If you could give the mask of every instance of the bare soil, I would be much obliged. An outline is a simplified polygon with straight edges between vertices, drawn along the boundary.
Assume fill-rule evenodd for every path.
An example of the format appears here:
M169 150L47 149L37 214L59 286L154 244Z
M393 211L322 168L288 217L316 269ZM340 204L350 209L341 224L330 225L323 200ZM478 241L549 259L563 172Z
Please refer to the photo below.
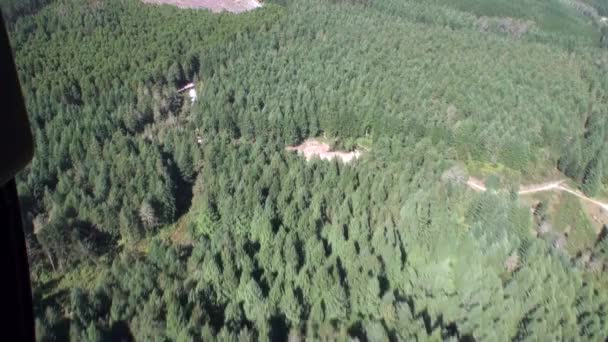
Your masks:
M303 156L309 161L316 157L322 160L332 160L336 158L340 159L343 163L349 163L361 156L361 151L357 150L351 152L335 151L331 151L331 148L329 144L321 142L315 139L308 139L301 144L296 146L289 146L285 149L288 151L294 151Z
M176 6L180 8L207 9L215 13L223 12L224 11L234 13L239 13L252 10L262 6L262 4L256 0L141 0L145 3L150 4L167 4Z

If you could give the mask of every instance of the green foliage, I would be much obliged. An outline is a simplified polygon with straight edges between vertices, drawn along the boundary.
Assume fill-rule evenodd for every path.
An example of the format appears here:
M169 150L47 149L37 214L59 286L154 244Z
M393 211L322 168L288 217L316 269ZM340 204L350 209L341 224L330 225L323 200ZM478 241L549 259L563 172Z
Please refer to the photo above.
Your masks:
M131 336L138 340L283 340L305 336L312 340L431 340L596 339L606 336L608 298L602 293L603 280L589 277L553 246L532 236L532 217L516 196L503 193L498 176L487 177L487 187L500 190L477 194L458 182L441 182L441 176L454 165L482 165L484 174L511 172L508 179L558 168L594 195L606 182L606 75L591 40L596 32L579 16L556 1L487 2L349 1L282 1L242 15L217 14L118 0L96 1L59 0L30 16L19 17L11 27L11 36L38 147L36 159L19 178L27 219L35 231L30 245L39 250L34 260L45 260L58 276L104 257L98 278L39 304L36 327L40 337L97 341ZM304 159L285 151L285 146L315 135L338 137L334 147L364 149L363 157L352 164ZM605 242L592 247L593 235L578 208L566 203L560 221L571 225L570 236L577 249L586 246L599 261L606 253ZM488 30L480 30L478 14L533 19L539 26L517 38L500 32L500 19L491 18ZM191 239L161 242L153 236L164 226L189 227ZM191 104L175 90L194 80L200 99ZM144 237L151 239L148 248L133 248Z
M583 132L579 135L566 147L565 152L559 161L558 166L565 174L582 183L582 188L588 195L592 196L597 195L602 186L602 182L606 174L604 163L608 155L603 147L608 137L606 134L606 127L607 121L606 117L595 110L585 120Z
M597 238L595 229L591 224L581 206L579 199L573 195L569 194L564 194L556 210L556 216L554 220L556 231L567 236L568 243L567 250L573 255L581 251L593 246Z
M500 185L500 178L495 174L491 174L486 178L484 182L486 187L489 189L495 190L499 190L498 189Z
M607 16L608 14L608 1L604 0L585 0L584 2L589 4L595 8L596 8L599 14L603 16Z
M479 1L473 0L459 0L455 1L437 0L433 0L429 3L446 5L465 12L470 12L478 16L501 17L509 17L528 20L532 21L542 29L548 32L565 35L571 35L579 39L591 40L598 35L591 18L586 18L584 13L579 13L576 8L567 1L552 0L548 1L534 0L520 0L516 1L502 0Z
M54 0L0 0L0 9L5 19L9 23L14 22L18 17L35 13L39 9L47 4L51 3Z
M216 224L214 220L214 216L212 212L205 210L201 210L193 224L192 232L195 237L204 236L208 236L214 232Z

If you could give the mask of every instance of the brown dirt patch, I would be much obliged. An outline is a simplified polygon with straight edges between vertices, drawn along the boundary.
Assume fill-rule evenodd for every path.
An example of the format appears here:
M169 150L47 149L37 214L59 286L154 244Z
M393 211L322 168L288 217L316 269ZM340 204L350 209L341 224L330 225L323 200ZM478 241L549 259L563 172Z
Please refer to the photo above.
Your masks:
M224 11L234 13L239 13L252 10L262 6L261 3L256 0L142 0L144 3L160 5L161 4L167 4L179 7L180 8L207 9L215 13L223 12Z
M321 142L315 139L308 139L301 144L296 146L289 146L285 149L288 151L294 151L303 156L309 161L316 157L322 160L328 160L339 159L345 163L349 163L361 156L361 151L357 150L351 152L331 151L331 148L329 144Z

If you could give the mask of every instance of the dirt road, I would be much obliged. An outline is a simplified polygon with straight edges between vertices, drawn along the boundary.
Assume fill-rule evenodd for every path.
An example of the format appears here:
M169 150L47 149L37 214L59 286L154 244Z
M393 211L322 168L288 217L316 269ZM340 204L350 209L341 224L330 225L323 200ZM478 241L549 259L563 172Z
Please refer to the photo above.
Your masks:
M520 187L518 194L522 195L551 190L556 189L561 189L561 184L565 181L561 180L559 181L551 182L534 185L524 186Z
M585 195L581 192L570 188L566 185L563 184L566 180L561 180L557 181L525 186L521 186L517 194L523 195L552 190L563 191L567 192L581 199L589 202L601 207L603 209L608 211L608 204L591 198ZM482 192L487 190L483 182L473 177L469 177L466 184L475 191Z

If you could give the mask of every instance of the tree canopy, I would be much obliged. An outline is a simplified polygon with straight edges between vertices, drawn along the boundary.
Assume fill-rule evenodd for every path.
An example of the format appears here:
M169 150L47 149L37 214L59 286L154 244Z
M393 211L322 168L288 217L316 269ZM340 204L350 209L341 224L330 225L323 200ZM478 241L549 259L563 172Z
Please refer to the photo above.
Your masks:
M146 4L135 0L59 1L47 2L3 2L22 86L36 139L36 159L18 178L32 268L37 336L40 340L118 340L129 336L139 340L370 340L600 340L608 336L607 240L603 232L585 251L560 248L559 237L538 239L535 230L548 218L547 209L537 205L534 211L494 173L487 176L488 191L477 193L466 188L467 173L488 169L513 176L515 182L559 171L591 197L605 194L608 179L607 124L608 64L598 24L563 1L495 1L493 9L470 1L317 0L265 2L263 8L237 15ZM335 141L334 148L362 147L362 157L351 163L302 158L284 149L311 137ZM194 103L176 90L193 81L198 95ZM554 22L563 19L568 24L557 28Z

